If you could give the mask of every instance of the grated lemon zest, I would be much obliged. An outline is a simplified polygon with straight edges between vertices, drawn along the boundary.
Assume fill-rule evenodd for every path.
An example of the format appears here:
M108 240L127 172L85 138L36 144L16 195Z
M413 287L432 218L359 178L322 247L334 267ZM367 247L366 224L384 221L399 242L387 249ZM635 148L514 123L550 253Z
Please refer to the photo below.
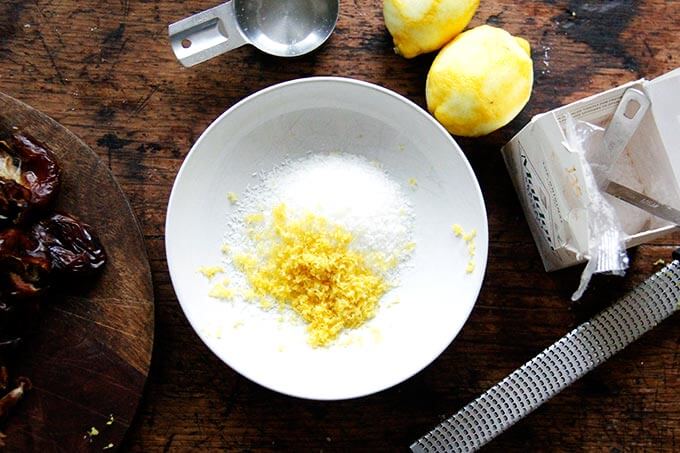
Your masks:
M234 204L238 201L238 197L236 194L236 193L230 191L230 192L227 193L227 197L228 201L232 204Z
M208 296L214 298L226 300L232 300L235 294L234 290L228 287L222 282L214 285L212 289L209 291Z
M468 275L474 272L476 266L474 258L476 254L476 248L475 239L477 235L477 230L475 229L470 230L467 234L462 227L458 224L452 224L452 230L456 237L459 237L463 239L467 245L469 260L466 266L465 271Z
M470 274L474 272L475 268L475 262L472 260L470 260L467 264L466 269L466 273Z
M206 278L211 279L216 275L224 272L224 269L220 266L201 266L198 270L201 274L205 276Z
M251 224L260 223L264 221L264 215L261 213L250 213L252 214L247 214L245 217L245 221L247 224Z
M472 229L469 233L463 235L463 239L467 242L469 242L473 240L476 237L477 233L476 229Z
M258 299L258 297L255 292L251 289L248 289L243 292L243 299L249 302L254 301Z
M272 222L261 230L265 247L257 247L253 254L238 254L233 260L238 269L243 272L256 295L263 299L270 298L278 303L281 309L286 304L307 323L308 341L313 347L326 346L336 339L343 330L358 327L373 317L379 300L390 287L381 274L399 264L396 257L365 253L349 248L354 236L349 231L331 223L323 217L308 213L300 219L293 220L288 218L285 204L281 204L272 209Z

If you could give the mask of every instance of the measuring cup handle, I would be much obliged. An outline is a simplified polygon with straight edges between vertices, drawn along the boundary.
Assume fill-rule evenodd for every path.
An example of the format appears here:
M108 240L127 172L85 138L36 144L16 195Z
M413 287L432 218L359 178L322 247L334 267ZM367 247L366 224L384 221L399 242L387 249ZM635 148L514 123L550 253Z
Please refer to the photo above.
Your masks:
M595 173L597 185L603 188L609 182L610 170L623 152L643 120L646 113L652 103L645 93L635 88L629 88L624 93L605 131L603 138L603 151L598 158L593 161L602 168Z
M605 131L603 139L605 148L610 155L608 157L612 163L616 161L618 157L623 151L640 124L651 103L648 97L641 91L635 88L629 88L623 95L608 126Z
M220 5L196 14L169 25L168 29L171 45L177 59L187 68L203 62L241 46L248 42L242 33L236 21L233 2L230 1Z

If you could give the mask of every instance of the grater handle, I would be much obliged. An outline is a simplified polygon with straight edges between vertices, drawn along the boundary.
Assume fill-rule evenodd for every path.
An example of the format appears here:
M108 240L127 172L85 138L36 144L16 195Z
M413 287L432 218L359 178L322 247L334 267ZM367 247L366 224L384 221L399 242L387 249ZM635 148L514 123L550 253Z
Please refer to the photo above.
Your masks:
M576 328L448 419L411 445L411 451L419 453L473 452L477 450L571 384L621 350L675 312L680 306L680 248L673 253L674 261L649 278L612 306Z

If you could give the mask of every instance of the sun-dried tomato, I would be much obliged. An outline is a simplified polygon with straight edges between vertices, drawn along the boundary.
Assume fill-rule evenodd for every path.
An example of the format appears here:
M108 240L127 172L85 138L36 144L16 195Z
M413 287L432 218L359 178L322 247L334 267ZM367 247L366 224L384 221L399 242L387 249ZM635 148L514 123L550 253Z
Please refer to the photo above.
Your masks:
M24 222L28 218L29 211L42 209L50 205L59 191L61 176L61 170L54 155L47 147L31 137L20 134L13 134L8 139L0 141L0 225L19 224Z
M38 241L15 227L0 231L0 300L11 298L36 296L49 286L49 275L51 268L50 260L44 246Z
M80 274L93 272L103 267L106 261L106 254L101 243L91 227L75 218L65 214L56 213L37 222L33 227L32 235L45 247L49 256L51 265L54 270L72 274Z
M28 212L30 205L31 194L30 190L13 180L0 176L0 226L8 226L14 224L19 224L23 222L24 218Z
M90 226L66 214L50 214L48 209L59 192L61 171L52 152L41 143L25 135L15 134L4 140L0 140L0 423L31 386L30 380L22 377L12 378L11 365L18 357L24 340L51 284L89 274L102 268L106 261L106 254L102 245ZM5 446L5 435L0 431L0 449ZM15 382L14 388L9 387Z

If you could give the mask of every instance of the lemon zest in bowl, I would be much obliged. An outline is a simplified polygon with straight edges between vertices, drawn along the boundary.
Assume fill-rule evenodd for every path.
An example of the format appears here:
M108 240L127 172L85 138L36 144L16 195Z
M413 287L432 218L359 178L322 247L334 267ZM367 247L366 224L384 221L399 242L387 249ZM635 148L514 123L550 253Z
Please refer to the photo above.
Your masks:
M310 213L298 219L289 219L285 204L280 204L271 211L271 224L263 226L260 246L250 253L237 254L234 258L234 264L242 272L259 300L272 300L281 307L287 305L307 323L308 341L313 347L326 346L336 339L344 329L357 328L374 316L379 300L390 287L383 277L384 272L396 266L399 262L395 257L367 253L350 248L354 235L341 226L330 223L326 218Z
M476 267L475 259L476 251L476 246L475 239L477 235L477 230L473 229L466 233L462 226L458 224L452 224L452 230L455 236L461 238L465 241L467 247L468 257L469 258L467 264L465 268L465 273L469 274L473 273Z
M474 240L477 234L477 233L476 229L472 229L470 232L463 235L463 239L468 243L469 243Z
M224 272L224 271L223 267L219 266L201 266L198 270L201 274L205 276L206 278L211 279L216 275Z
M248 224L253 224L260 223L264 221L264 215L261 213L250 213L252 214L247 214L245 217L245 222Z
M466 268L466 273L470 274L474 272L476 266L474 260L470 259L472 260L468 261Z
M233 289L228 286L228 280L215 284L208 294L209 297L226 300L230 300L234 298L235 293Z
M238 201L238 197L236 193L231 191L227 193L227 197L228 201L232 204L234 204Z

